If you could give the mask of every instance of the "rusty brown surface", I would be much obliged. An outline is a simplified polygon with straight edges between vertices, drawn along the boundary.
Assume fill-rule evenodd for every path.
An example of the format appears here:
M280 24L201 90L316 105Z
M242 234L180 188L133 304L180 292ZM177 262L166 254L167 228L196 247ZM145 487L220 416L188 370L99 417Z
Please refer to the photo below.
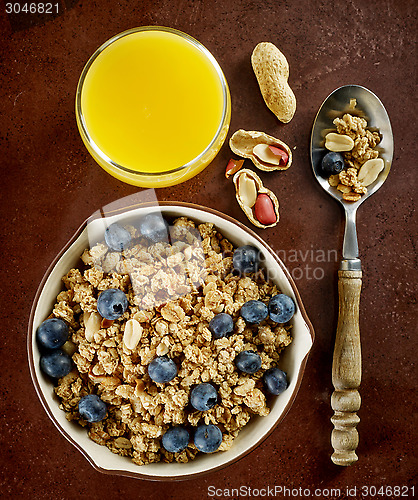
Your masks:
M364 0L324 2L320 1L170 1L78 2L61 0L58 16L31 18L6 16L2 2L0 16L0 61L1 263L2 307L1 418L0 435L2 443L0 488L6 498L100 498L123 495L128 498L208 498L208 485L220 488L283 486L290 488L341 488L340 498L350 498L345 489L356 487L359 499L362 485L412 486L415 482L416 462L414 458L416 401L416 218L413 205L416 191L415 116L412 102L416 93L416 63L414 51L417 12L413 2L393 0L377 5ZM232 117L229 137L236 129L262 130L295 148L293 164L288 171L261 175L263 182L279 196L282 216L277 228L256 231L281 255L293 275L317 335L297 400L279 428L258 448L241 461L217 473L196 480L168 485L101 475L58 433L39 403L29 376L25 339L30 308L37 286L51 261L84 220L100 207L139 190L107 175L87 153L78 134L74 113L75 89L82 67L96 47L113 35L131 27L149 24L171 26L195 36L212 51L226 74L232 94ZM313 119L323 99L335 88L350 83L364 85L377 94L389 111L395 139L395 157L387 183L360 208L358 219L359 242L364 271L360 321L363 361L361 392L359 462L350 468L339 468L331 463L331 365L337 313L336 278L343 231L342 211L313 179L309 159L309 138ZM290 65L290 82L297 98L297 111L290 124L280 124L264 104L250 65L250 52L259 41L273 41L286 55ZM212 165L185 184L157 191L160 199L201 203L249 223L235 201L232 182L224 178L225 165L232 155L226 143ZM324 263L319 251L331 252Z

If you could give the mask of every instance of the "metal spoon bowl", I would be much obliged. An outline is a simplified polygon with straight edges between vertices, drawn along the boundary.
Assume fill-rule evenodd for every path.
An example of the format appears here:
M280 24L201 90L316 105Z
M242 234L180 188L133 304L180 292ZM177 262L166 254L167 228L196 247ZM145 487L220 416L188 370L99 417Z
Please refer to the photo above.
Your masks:
M318 112L315 119L311 137L311 162L315 176L320 184L328 193L339 201L345 206L356 208L381 187L389 173L393 156L393 135L389 117L380 99L372 92L364 87L357 85L346 85L335 90L325 99ZM326 150L324 144L326 133L335 128L332 121L337 117L342 117L346 112L363 117L367 120L369 128L379 131L382 139L376 148L379 152L379 156L384 160L385 166L374 183L368 187L368 192L355 203L343 200L341 192L329 185L327 178L321 176L321 162ZM354 110L348 108L350 100L354 98L358 101Z
M356 213L359 206L382 186L390 171L393 155L393 137L389 117L383 105L377 96L366 88L356 85L347 85L337 89L328 96L322 104L314 121L311 138L311 161L314 175L325 191L341 203L345 210L346 220L341 265L338 273L339 313L332 368L332 381L335 389L330 402L335 414L331 419L334 426L331 437L331 442L334 449L331 459L335 464L344 466L353 464L358 458L355 452L358 444L358 434L356 429L359 419L356 413L360 409L361 400L358 390L361 380L361 356L359 322L359 311L362 276L356 229ZM374 183L368 186L368 191L356 203L344 200L340 191L330 185L327 178L322 175L321 168L322 158L327 151L324 147L325 135L335 128L332 121L337 117L342 117L346 113L362 116L367 120L369 128L377 130L382 138L376 148L384 162L384 168ZM355 110L349 108L350 99L356 99L357 103Z

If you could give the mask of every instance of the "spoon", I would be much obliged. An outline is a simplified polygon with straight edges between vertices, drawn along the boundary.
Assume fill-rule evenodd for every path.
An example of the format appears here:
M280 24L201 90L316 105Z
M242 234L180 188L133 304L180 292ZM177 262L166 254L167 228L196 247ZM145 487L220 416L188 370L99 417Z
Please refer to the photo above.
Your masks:
M322 187L326 191L344 206L346 220L342 254L343 258L338 272L339 312L332 368L332 379L334 390L331 400L331 404L334 414L331 420L334 425L331 437L331 441L334 451L331 458L335 464L343 466L351 465L358 460L355 451L358 445L358 433L356 427L360 420L356 413L360 409L361 400L358 390L361 380L361 356L359 322L359 309L362 274L356 227L356 214L358 207L382 186L389 173L393 155L393 137L389 117L382 103L374 93L364 87L356 85L346 85L335 90L323 102L314 121L311 138L311 159L314 175ZM332 123L335 117L342 117L344 112L363 117L368 121L368 128L379 131L381 140L376 148L384 162L384 168L375 181L367 189L367 193L355 202L346 201L342 197L342 193L330 185L327 178L321 174L321 161L327 151L324 147L324 136L336 127ZM349 108L350 99L357 99L356 109Z

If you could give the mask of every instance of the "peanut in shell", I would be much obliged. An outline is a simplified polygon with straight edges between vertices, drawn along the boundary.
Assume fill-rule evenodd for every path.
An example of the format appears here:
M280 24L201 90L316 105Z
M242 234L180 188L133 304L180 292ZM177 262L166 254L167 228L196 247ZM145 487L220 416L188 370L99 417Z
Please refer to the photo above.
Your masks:
M247 131L240 129L234 133L230 139L229 144L232 151L241 157L250 159L257 168L263 171L267 171L286 170L292 165L292 152L288 145L282 141L274 137L258 131ZM284 150L288 155L288 160L285 165L268 163L261 160L253 152L255 146L260 144L264 144L274 146Z
M276 226L279 220L279 202L275 194L269 189L265 187L257 174L251 170L247 169L241 169L234 175L233 180L236 192L236 198L241 208L247 217L255 226L263 229ZM249 207L246 203L246 196L241 196L241 190L240 179L245 179L245 183L247 184L248 179L252 180L255 184L257 191L257 196L260 194L266 194L270 199L273 205L275 216L276 214L276 220L270 224L263 224L256 218L255 211L255 204Z
M261 42L255 48L251 57L252 66L256 77L264 100L268 108L275 114L278 119L284 123L290 122L296 110L296 99L294 94L288 83L289 71L288 61L282 52L273 44L269 42Z

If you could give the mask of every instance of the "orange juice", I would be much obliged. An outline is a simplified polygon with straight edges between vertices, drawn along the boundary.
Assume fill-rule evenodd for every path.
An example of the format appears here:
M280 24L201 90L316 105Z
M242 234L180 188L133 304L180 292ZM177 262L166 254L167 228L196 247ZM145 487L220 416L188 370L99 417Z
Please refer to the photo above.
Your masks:
M225 138L230 120L230 99L227 85L221 69L211 54L197 41L185 34L168 28L146 27L128 31L115 37L105 44L93 55L82 74L77 92L76 107L78 125L83 139L90 153L103 168L121 180L129 183L147 187L160 187L184 181L203 169L215 157Z

